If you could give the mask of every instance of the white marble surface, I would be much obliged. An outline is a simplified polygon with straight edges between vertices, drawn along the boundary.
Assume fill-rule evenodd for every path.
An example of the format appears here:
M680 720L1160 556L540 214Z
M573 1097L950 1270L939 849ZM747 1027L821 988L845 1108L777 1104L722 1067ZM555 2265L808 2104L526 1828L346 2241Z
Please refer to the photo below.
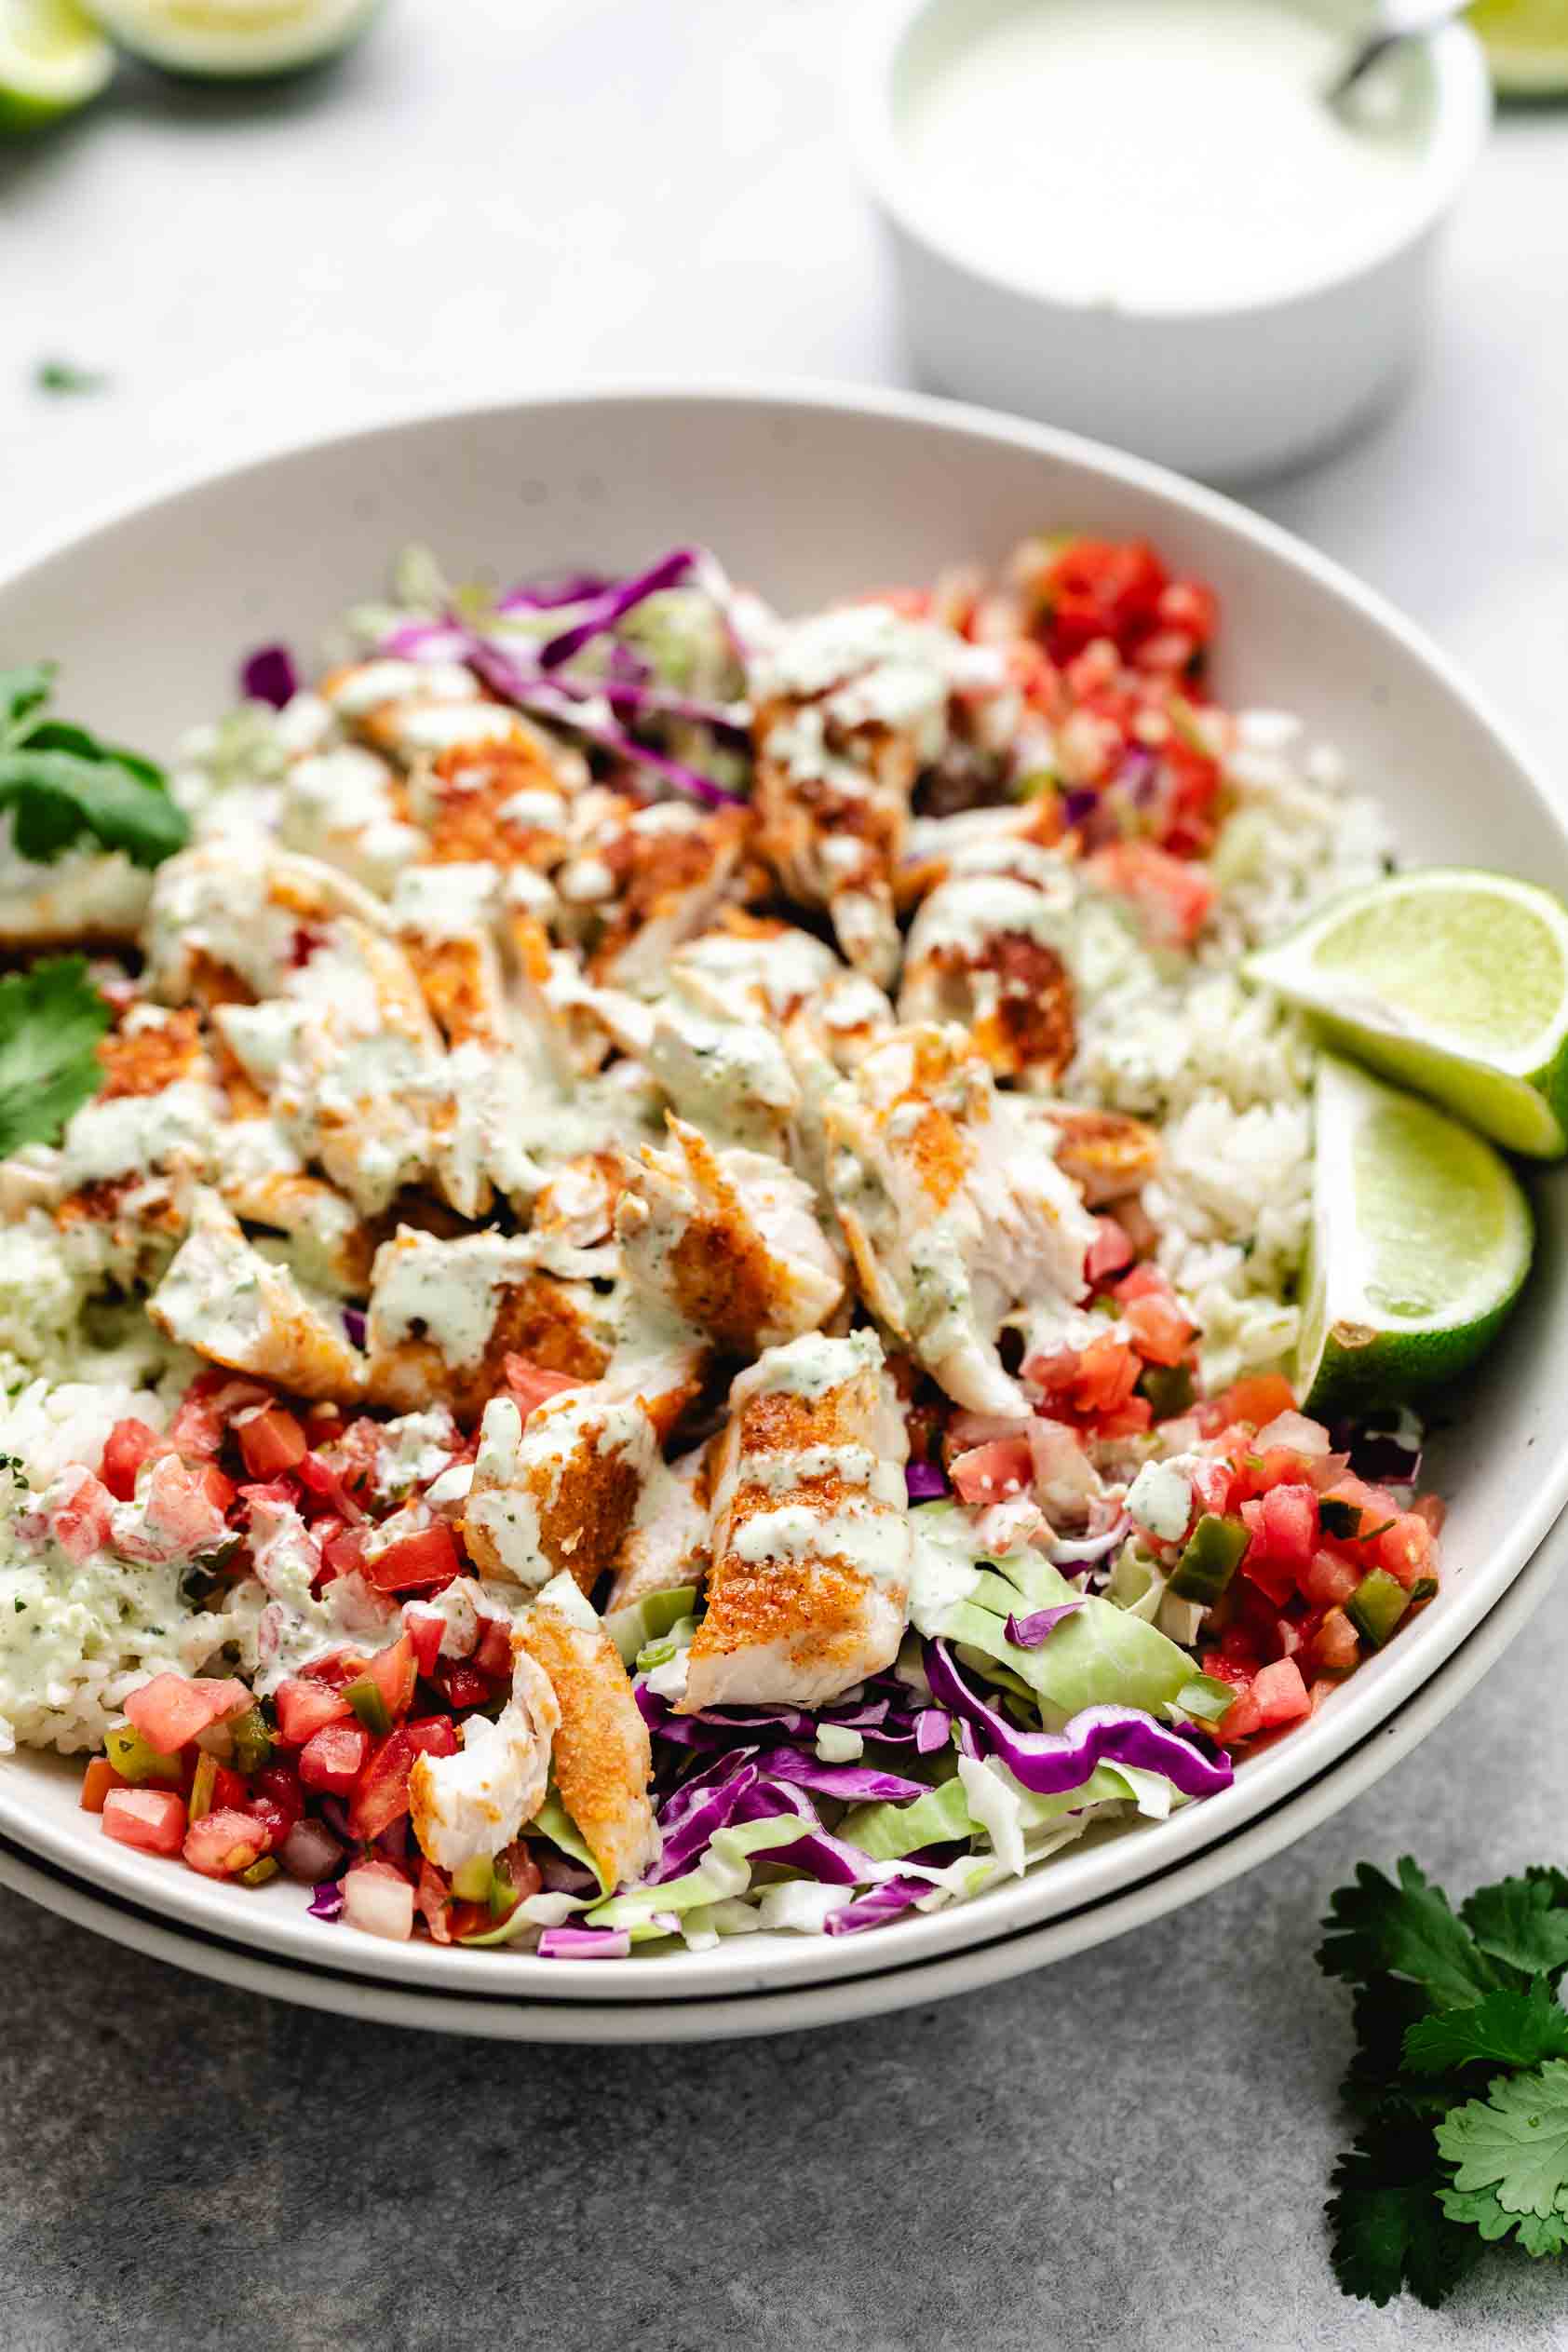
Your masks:
M1309 1958L1324 1895L1355 1859L1413 1849L1456 1886L1568 1847L1561 1800L1564 1610L1554 1604L1447 1727L1368 1798L1283 1859L1175 1922L971 2003L788 2043L608 2058L440 2044L318 2020L173 1976L0 1898L8 2031L0 2041L0 2106L20 2149L0 2225L0 2352L433 2345L452 2339L575 2345L897 2347L1363 2348L1568 2345L1568 2277L1496 2257L1446 2315L1368 2311L1337 2296L1318 2230L1345 2020ZM344 69L295 92L238 98L128 75L100 112L36 150L0 152L0 473L7 546L59 528L163 475L413 398L598 377L785 373L899 382L905 369L877 245L835 132L836 69L848 0L399 0ZM1410 401L1368 440L1256 501L1391 593L1470 669L1560 777L1568 490L1568 114L1507 120L1456 228L1435 348ZM111 372L102 395L47 399L31 388L34 363L56 356Z

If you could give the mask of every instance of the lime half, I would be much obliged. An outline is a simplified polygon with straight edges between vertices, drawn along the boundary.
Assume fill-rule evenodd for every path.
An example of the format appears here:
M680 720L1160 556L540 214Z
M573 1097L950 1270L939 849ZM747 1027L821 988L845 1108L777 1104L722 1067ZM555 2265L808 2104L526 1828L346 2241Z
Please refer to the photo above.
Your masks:
M380 5L380 0L91 0L96 17L115 40L134 55L173 72L197 77L234 79L287 73L318 62L344 49L361 33Z
M1494 85L1503 96L1539 97L1568 93L1568 0L1474 0L1467 20L1484 45Z
M1319 1059L1316 1105L1315 1205L1297 1376L1307 1411L1324 1416L1399 1404L1465 1372L1492 1342L1521 1291L1532 1260L1533 1221L1523 1192L1505 1160L1489 1143L1426 1102L1390 1088L1334 1056Z
M0 131L40 128L93 100L106 85L114 70L114 50L73 0L0 0Z
M1508 1148L1535 1156L1557 1157L1568 1150L1568 907L1548 891L1487 872L1431 868L1404 873L1336 899L1293 933L1248 960L1247 973L1317 1017L1330 1043L1436 1099Z

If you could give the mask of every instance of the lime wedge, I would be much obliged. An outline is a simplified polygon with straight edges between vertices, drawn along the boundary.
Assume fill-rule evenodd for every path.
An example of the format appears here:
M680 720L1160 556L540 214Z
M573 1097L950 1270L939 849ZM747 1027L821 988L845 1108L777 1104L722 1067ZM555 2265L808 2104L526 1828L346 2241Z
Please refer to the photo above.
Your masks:
M1334 900L1290 936L1248 959L1247 974L1314 1015L1330 1043L1388 1075L1428 1094L1510 1149L1538 1157L1560 1157L1568 1148L1568 907L1545 889L1486 872L1430 868L1404 873Z
M1531 1260L1534 1223L1523 1192L1505 1160L1490 1144L1427 1103L1388 1087L1334 1056L1323 1055L1317 1080L1314 1230L1308 1257L1297 1380L1307 1411L1323 1417L1401 1403L1465 1372L1490 1345L1521 1289Z
M73 0L0 0L0 131L38 129L91 101L106 87L114 69L114 51Z
M1568 92L1568 0L1476 0L1468 12L1468 22L1483 43L1495 87L1504 96L1540 97Z
M294 71L338 53L361 33L379 6L381 0L91 0L96 17L115 40L135 55L172 72L202 78L258 77Z

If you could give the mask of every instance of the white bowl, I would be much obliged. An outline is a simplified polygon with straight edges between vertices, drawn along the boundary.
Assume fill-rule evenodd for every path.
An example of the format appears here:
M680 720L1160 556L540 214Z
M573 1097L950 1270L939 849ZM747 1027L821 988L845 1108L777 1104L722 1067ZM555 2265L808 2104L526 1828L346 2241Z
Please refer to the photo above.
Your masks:
M1354 263L1281 285L1269 297L1189 307L1146 307L1063 300L980 262L949 236L948 223L926 197L900 138L899 112L915 76L939 69L943 43L1034 0L880 0L855 51L845 110L867 182L887 229L912 358L932 386L1097 437L1207 480L1236 483L1277 471L1332 446L1384 405L1409 373L1426 329L1440 232L1479 156L1492 112L1484 52L1468 30L1452 26L1422 45L1432 114L1420 196L1392 237L1372 234ZM1345 9L1347 25L1364 21L1364 8Z
M242 649L281 636L306 651L346 605L375 590L391 553L409 537L437 545L458 574L522 575L578 562L627 568L677 542L709 541L738 575L796 609L869 583L921 580L962 555L998 559L1023 533L1061 524L1156 540L1178 567L1211 578L1226 610L1216 682L1222 696L1300 710L1387 799L1413 857L1499 866L1568 890L1568 836L1516 750L1437 652L1379 601L1304 546L1218 497L1132 460L1048 430L903 396L789 387L745 391L621 390L415 417L268 457L128 509L0 578L0 662L57 656L71 714L157 750L226 702ZM1568 1338L1568 1170L1533 1173L1541 1233L1539 1266L1502 1348L1432 1452L1434 1480L1452 1498L1443 1588L1429 1609L1300 1728L1241 1766L1232 1790L1156 1828L1098 1837L972 1903L845 1940L749 1936L700 1955L663 1950L617 1965L386 1943L308 1919L299 1889L220 1885L109 1842L76 1805L80 1765L29 1752L0 1763L0 1833L82 1882L280 1959L409 1988L630 2008L834 1982L954 1955L1102 1901L1205 1851L1317 1778L1423 1686L1495 1605L1568 1501L1568 1395L1560 1374Z

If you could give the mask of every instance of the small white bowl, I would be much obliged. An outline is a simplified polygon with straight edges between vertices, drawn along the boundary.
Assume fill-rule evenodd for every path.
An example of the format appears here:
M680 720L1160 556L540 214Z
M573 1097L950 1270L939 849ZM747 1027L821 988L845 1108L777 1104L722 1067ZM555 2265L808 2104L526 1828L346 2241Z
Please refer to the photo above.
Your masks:
M1370 224L1365 250L1255 298L1157 306L1062 298L982 260L960 241L923 186L902 133L901 113L923 73L939 73L952 45L1013 11L1045 0L882 0L858 44L846 91L849 131L889 237L912 357L930 385L1085 433L1203 479L1232 483L1274 472L1331 448L1393 397L1410 372L1426 327L1440 234L1476 162L1491 120L1491 90L1482 48L1467 30L1452 26L1420 45L1429 116L1420 186L1396 229ZM1338 7L1310 8L1309 13L1336 19Z

